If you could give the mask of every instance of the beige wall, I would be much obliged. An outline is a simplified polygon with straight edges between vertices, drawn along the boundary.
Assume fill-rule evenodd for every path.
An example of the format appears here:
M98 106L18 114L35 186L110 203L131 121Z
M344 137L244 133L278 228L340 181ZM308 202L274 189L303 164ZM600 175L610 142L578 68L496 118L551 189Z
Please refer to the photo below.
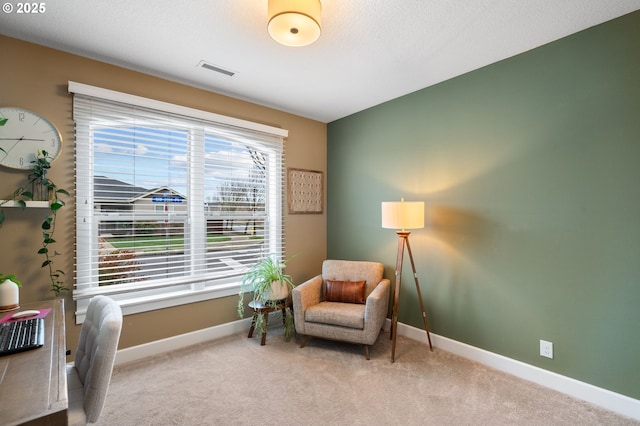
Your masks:
M0 49L3 65L0 69L0 106L16 106L26 108L42 114L55 124L61 132L64 142L63 154L53 164L50 176L61 187L68 189L73 195L74 181L74 141L72 111L72 96L67 93L67 84L70 80L287 129L290 133L286 143L286 166L323 171L326 178L326 124L217 94L29 43L0 36ZM49 290L48 277L40 267L42 260L37 253L40 242L40 224L45 215L44 211L36 209L5 209L6 220L0 231L1 252L0 257L0 273L15 273L23 283L21 294L21 304L53 298L53 293ZM126 316L120 344L120 349L236 320L235 297L220 299L151 312ZM316 274L326 253L326 215L286 215L287 256L298 255L290 264L287 270L297 283ZM56 249L61 255L55 259L56 265L66 272L66 285L72 288L74 281L74 202L72 198L59 214ZM0 167L0 199L7 198L25 179L27 174ZM75 305L69 292L64 295L66 307L67 343L71 349L76 346L79 329L75 324L74 311Z

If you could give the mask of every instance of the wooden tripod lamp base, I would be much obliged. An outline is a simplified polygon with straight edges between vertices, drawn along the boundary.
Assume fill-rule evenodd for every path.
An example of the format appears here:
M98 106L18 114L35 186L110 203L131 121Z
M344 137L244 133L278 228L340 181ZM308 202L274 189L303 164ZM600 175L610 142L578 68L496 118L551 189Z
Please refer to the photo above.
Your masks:
M430 350L433 351L426 313L413 257L409 241L410 232L405 229L416 229L424 227L424 202L405 202L403 198L400 202L382 202L382 228L401 229L401 231L396 231L398 238L398 247L396 263L394 297L393 301L392 322L390 337L392 341L391 356L391 362L395 362L395 352L397 332L397 327L399 307L399 300L403 262L405 245L408 251L418 297L421 309L424 326L426 332Z
M397 231L398 237L398 249L396 265L395 282L394 296L392 316L392 324L390 336L392 341L391 358L392 364L395 359L395 353L397 330L399 296L400 292L402 268L404 251L405 245L408 251L411 265L416 287L419 302L422 313L422 317L428 340L430 351L433 351L426 313L416 270L409 241L409 236L410 232L406 231Z

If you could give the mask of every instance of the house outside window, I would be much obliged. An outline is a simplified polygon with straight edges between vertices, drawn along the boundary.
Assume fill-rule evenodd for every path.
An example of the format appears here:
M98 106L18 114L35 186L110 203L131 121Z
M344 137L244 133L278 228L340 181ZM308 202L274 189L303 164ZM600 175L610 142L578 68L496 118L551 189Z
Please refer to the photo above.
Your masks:
M82 322L90 297L104 293L118 301L126 314L237 294L241 275L247 266L268 255L284 256L284 242L282 220L283 192L284 130L71 82L70 91L74 93L74 120L76 124L76 189L77 215L76 238L76 285L72 295L77 302L76 313L77 323Z

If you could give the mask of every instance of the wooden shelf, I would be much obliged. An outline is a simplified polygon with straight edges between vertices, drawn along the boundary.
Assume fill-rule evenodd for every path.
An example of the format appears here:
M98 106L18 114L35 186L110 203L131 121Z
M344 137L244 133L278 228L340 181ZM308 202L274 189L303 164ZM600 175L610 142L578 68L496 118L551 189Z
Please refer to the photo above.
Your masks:
M49 202L47 201L26 201L26 207L29 208L49 208ZM0 205L1 203L3 208L4 207L21 207L20 204L15 201L11 201L7 202L4 204L2 204L5 200L0 200Z

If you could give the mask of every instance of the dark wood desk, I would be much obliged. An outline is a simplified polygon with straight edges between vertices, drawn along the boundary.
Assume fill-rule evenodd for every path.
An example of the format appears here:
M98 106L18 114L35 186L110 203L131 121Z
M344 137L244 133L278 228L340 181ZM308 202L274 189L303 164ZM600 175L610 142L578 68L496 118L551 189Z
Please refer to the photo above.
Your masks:
M45 317L45 342L42 348L0 357L0 424L5 425L32 424L37 425L67 425L67 411L68 405L66 367L66 344L63 300L55 300L22 305L20 310L51 308L51 312ZM1 314L1 319L6 314Z

